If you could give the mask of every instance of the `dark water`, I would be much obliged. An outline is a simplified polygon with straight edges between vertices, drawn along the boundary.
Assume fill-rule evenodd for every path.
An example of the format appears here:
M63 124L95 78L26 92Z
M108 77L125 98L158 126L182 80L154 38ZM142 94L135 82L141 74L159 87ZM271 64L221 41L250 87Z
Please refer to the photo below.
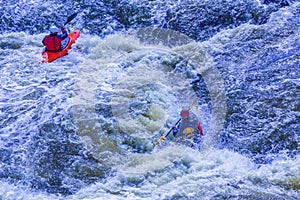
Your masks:
M23 31L33 34L44 32L52 24L60 25L64 23L66 18L75 12L79 12L81 16L71 23L81 30L84 28L86 32L103 36L118 31L122 31L133 28L137 28L153 26L175 30L180 32L198 41L206 40L222 30L233 28L245 23L260 25L268 22L271 14L283 7L287 7L297 1L277 0L279 1L255 1L251 0L241 1L197 1L199 2L189 1L176 2L170 1L146 1L134 2L117 0L115 1L66 1L62 3L61 1L36 2L24 1L26 2L17 1L1 2L1 18L2 24L0 29L2 32Z
M0 199L15 199L24 186L29 194L21 193L21 199L48 198L60 198L59 195L67 196L71 199L93 199L95 193L100 197L133 199L153 196L157 199L184 199L200 197L223 199L298 199L300 185L299 166L300 122L299 112L300 108L300 6L299 1L257 1L253 0L237 1L119 1L0 1L0 73L1 77L0 104L0 176L1 182ZM225 121L219 136L211 146L221 157L213 153L205 158L193 160L191 153L172 155L172 149L148 155L149 143L131 133L135 131L121 125L116 126L116 111L109 102L118 102L110 88L119 88L124 99L128 98L124 91L137 87L128 82L148 83L148 79L139 80L129 74L143 74L138 69L149 70L150 76L156 76L144 63L165 67L166 75L174 68L183 77L199 99L200 115L206 132L213 127L208 122L212 112L212 95L203 73L194 72L195 66L180 55L191 54L191 50L185 47L174 54L158 50L152 51L117 34L146 27L168 29L178 32L198 42L201 50L206 51L224 82L227 109ZM163 87L164 83L154 78L159 84L151 84L137 89L133 95L137 96L130 102L131 116L138 116L148 111L148 117L138 119L140 124L145 124L146 118L161 120L165 114L175 120L179 107L180 98ZM40 41L51 24L61 25L75 11L79 15L65 27L69 30L81 29L81 38L73 49L73 54L53 64L42 66L32 61L38 59L42 46ZM77 95L78 76L88 80L95 73L100 74L95 84L90 81L90 87L97 87L95 108L85 107L81 101L76 105L72 105L72 98ZM100 136L102 142L95 143L101 154L98 158L85 141L96 130L88 125L96 117L80 112L81 108L95 110L101 122L101 131L107 135L117 132L122 136L110 135L110 142ZM214 181L221 184L208 186L205 191L199 190L197 181L187 179L177 182L179 175L201 177L200 184L206 184L210 177L202 177L201 172L212 175ZM163 192L152 188L171 187L173 181L183 192L189 189L179 187L183 183L192 185L193 191L180 193L171 189L161 196ZM140 164L148 160L169 160L172 164L151 169L157 163ZM145 172L140 175L127 174L133 167ZM242 164L237 170L242 178L234 173L237 162ZM140 153L127 156L126 150ZM269 192L261 191L257 188L271 188ZM73 121L78 118L86 128ZM146 126L140 130L147 132L152 129ZM172 83L172 74L165 78ZM159 43L153 43L155 48L160 49ZM121 80L116 74L128 77ZM177 88L185 88L184 84L178 84ZM81 117L74 117L74 109ZM111 161L102 158L102 152L105 158L112 157ZM165 125L169 125L174 121L170 119ZM224 190L221 183L228 185ZM121 167L120 159L126 167ZM161 179L165 174L169 179ZM123 145L120 149L114 144ZM218 180L218 169L221 175ZM215 189L212 193L206 192Z

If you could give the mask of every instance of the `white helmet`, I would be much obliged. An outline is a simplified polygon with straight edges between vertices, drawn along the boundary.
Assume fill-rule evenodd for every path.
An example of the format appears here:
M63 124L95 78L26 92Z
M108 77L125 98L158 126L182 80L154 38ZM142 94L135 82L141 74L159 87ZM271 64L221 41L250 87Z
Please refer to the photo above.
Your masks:
M49 30L51 34L52 33L58 33L59 32L59 28L58 28L55 26L51 26Z

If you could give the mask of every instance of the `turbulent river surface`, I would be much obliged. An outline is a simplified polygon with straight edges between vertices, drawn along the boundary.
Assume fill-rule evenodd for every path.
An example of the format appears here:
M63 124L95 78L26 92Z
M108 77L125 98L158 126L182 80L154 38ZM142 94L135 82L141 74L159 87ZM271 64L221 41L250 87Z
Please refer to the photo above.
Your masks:
M77 199L158 199L257 199L296 200L300 198L300 14L300 2L295 0L201 0L197 1L153 0L140 0L64 1L0 0L0 199L7 200L24 199ZM199 148L170 143L164 146L155 146L155 141L167 132L178 119L181 108L188 108L196 98L197 102L191 109L199 118L205 134ZM81 34L67 56L50 63L41 64L42 40L51 24L62 25L75 11L79 15L64 27L69 31L80 30Z

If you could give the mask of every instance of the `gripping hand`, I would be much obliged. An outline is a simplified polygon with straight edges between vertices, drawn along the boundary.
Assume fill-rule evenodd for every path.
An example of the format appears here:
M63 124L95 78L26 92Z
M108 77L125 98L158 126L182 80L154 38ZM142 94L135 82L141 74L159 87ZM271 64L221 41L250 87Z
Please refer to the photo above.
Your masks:
M166 137L164 136L161 137L157 140L156 145L159 145L160 143L165 141Z
M65 26L61 26L61 29L62 33L66 32L65 28L63 27Z

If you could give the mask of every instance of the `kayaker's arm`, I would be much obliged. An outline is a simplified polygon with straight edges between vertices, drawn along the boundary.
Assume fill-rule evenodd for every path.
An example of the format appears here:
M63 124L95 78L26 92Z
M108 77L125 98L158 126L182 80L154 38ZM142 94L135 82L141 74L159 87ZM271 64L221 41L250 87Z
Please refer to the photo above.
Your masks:
M198 124L198 129L201 137L202 135L203 137L203 131L201 126L199 122Z
M57 35L57 37L63 40L64 39L68 37L68 34L64 27L62 25L61 30L63 34Z
M156 145L158 145L162 143L162 142L166 142L166 140L169 141L173 140L175 136L178 132L178 128L174 126L173 126L166 135L161 137L157 140Z

